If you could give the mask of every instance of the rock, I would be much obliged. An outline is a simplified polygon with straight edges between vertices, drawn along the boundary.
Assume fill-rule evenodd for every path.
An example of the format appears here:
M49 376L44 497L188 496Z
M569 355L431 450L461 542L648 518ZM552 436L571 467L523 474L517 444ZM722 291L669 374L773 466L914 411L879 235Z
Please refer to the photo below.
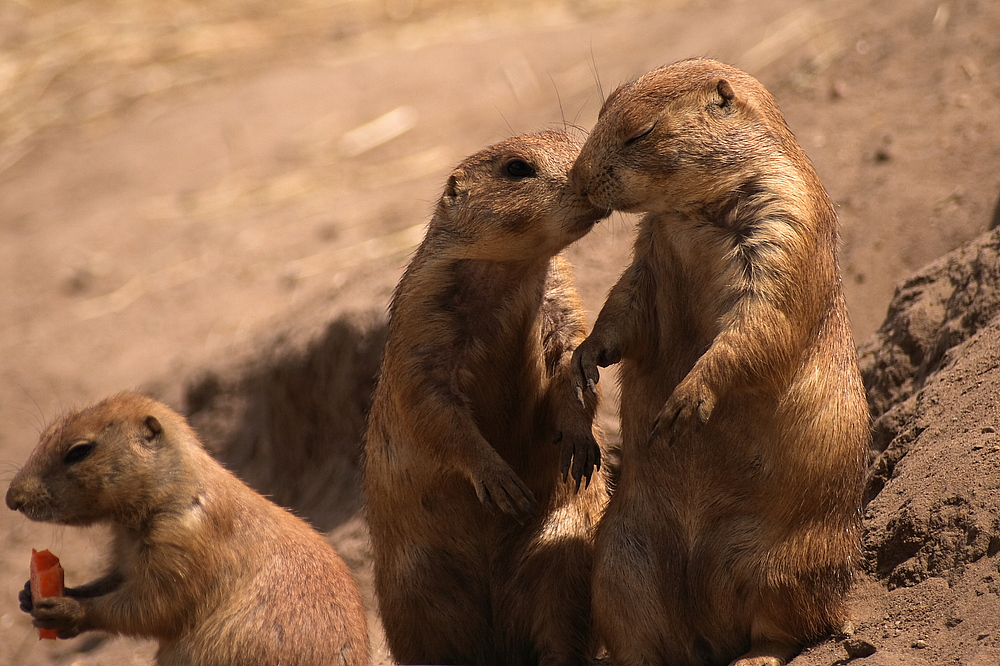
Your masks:
M849 638L842 643L849 659L851 659L867 657L875 653L877 649L875 645L861 638Z

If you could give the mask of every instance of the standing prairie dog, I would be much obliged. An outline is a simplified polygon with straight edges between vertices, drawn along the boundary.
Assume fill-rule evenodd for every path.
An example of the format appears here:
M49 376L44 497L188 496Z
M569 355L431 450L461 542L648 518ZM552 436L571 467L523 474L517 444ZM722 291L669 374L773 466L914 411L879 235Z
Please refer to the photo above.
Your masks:
M388 340L365 440L364 489L373 550L375 581L387 642L399 663L540 664L585 664L595 648L590 631L590 579L593 531L606 499L605 479L599 469L599 446L591 431L596 395L581 409L571 391L571 352L585 336L584 317L567 262L557 254L591 228L604 213L566 189L568 173L581 145L567 133L551 131L508 139L467 158L451 174L425 237L395 291L390 308ZM561 482L570 470L577 487Z
M36 627L56 629L62 639L87 631L99 630L158 640L157 663L163 666L275 666L365 665L371 660L365 617L356 585L347 567L330 545L303 521L258 495L209 456L184 418L166 406L136 393L120 393L84 410L67 414L48 428L24 467L16 474L6 494L6 505L33 520L78 526L108 523L114 532L108 574L76 589L67 588L65 597L43 598L33 605L28 587L21 596L22 608L31 613Z
M589 337L576 351L578 391L598 381L598 367L621 362L622 475L595 537L594 620L616 666L643 664L777 666L791 658L803 644L841 625L845 598L859 554L859 516L869 419L836 261L838 233L836 215L815 171L787 127L771 95L751 76L716 61L695 59L657 69L611 93L574 167L571 180L596 206L642 213L632 262L612 290Z

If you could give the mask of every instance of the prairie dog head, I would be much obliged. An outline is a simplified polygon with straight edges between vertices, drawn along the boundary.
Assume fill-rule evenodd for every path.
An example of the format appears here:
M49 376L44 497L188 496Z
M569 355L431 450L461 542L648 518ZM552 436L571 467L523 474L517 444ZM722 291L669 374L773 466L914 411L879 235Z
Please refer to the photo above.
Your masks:
M463 258L483 259L501 261L553 256L586 233L608 212L597 208L569 187L569 173L582 145L573 135L559 131L546 131L539 133L513 137L484 149L463 160L448 178L443 195L438 203L436 221L447 234L459 241Z
M113 522L129 526L138 526L184 483L183 474L177 474L181 455L175 439L192 433L183 418L161 403L134 393L121 393L85 409L64 415L46 430L27 461L11 482L6 495L6 503L10 509L21 512L31 520L81 526L102 522Z
M573 185L599 207L632 212L667 212L720 200L749 179L782 171L774 166L778 162L804 158L769 92L756 80L739 69L711 60L686 60L651 71L635 81L618 87L607 99L572 171Z

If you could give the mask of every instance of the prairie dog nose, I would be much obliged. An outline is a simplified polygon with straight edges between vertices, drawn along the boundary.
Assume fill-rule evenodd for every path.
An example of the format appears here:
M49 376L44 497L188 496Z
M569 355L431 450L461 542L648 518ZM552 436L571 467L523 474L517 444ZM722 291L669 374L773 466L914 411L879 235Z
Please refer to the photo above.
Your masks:
M6 503L9 508L14 511L20 511L23 507L26 501L21 488L12 484L7 491L5 498Z

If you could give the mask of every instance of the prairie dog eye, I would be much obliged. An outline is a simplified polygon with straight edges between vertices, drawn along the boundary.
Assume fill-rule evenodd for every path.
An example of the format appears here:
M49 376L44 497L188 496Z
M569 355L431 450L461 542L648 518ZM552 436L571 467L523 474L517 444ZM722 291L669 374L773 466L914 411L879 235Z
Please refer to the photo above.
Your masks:
M519 179L536 176L536 170L528 163L520 159L512 159L505 164L503 168L504 174L515 179Z
M65 464L70 465L82 461L90 455L95 446L95 442L91 441L85 441L73 445L66 453L63 460Z
M654 122L646 128L642 129L636 134L625 141L625 145L630 145L648 136L655 128L658 123Z

